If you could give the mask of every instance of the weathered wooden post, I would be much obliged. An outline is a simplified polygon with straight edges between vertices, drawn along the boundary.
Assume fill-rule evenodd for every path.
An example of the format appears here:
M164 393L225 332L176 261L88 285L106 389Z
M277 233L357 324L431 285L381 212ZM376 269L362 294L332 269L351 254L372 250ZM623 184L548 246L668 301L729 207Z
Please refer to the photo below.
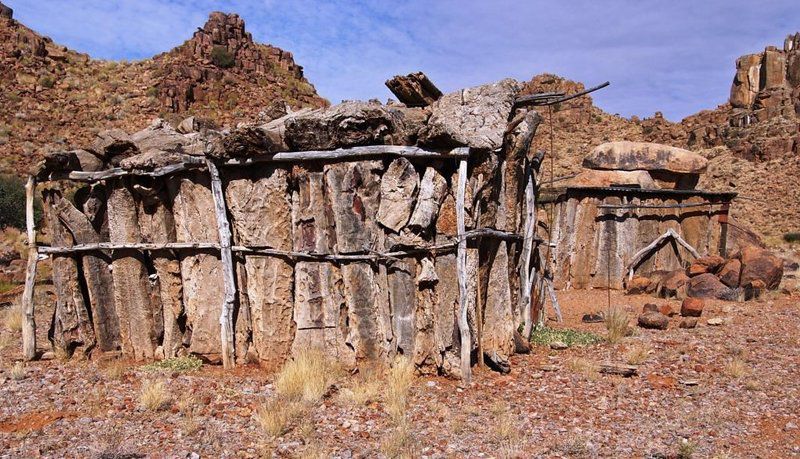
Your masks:
M21 300L23 311L22 340L23 348L23 358L28 361L32 360L36 358L36 331L33 299L36 275L36 270L38 259L38 252L36 244L36 236L34 216L34 195L36 184L34 177L29 176L25 186L26 196L26 221L28 252L28 256L25 285L23 295Z
M530 162L526 161L525 175L526 179L525 198L525 218L521 257L520 260L520 283L521 289L520 302L523 310L524 324L523 336L530 340L533 324L531 291L533 284L533 277L530 271L532 252L535 232L536 218L535 203L534 176Z
M231 247L231 233L220 175L217 167L212 161L207 159L206 162L211 180L211 188L214 204L219 235L224 287L224 297L220 315L220 335L222 350L223 366L227 369L235 365L234 354L233 311L236 297L235 277Z
M459 163L457 197L456 202L457 224L457 258L456 262L459 290L459 310L458 323L460 334L460 363L463 382L468 384L471 380L471 338L468 320L467 278L466 267L466 261L467 241L465 233L465 196L467 177L467 159L462 159Z

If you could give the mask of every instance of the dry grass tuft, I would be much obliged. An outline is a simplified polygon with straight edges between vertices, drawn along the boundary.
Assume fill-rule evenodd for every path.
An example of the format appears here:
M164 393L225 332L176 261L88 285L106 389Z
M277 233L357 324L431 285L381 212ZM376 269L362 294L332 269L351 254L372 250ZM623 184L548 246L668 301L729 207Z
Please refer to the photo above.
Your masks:
M104 367L104 373L109 379L116 380L120 379L124 376L128 369L124 362L120 360L114 360Z
M414 366L412 361L405 357L397 357L387 375L386 382L386 393L385 397L386 411L394 421L398 423L405 415L407 409L408 393L414 377Z
M283 366L276 379L275 385L277 393L291 400L303 400L309 402L319 402L342 371L318 350L308 350L302 352Z
M345 403L358 406L365 405L378 400L383 384L376 371L367 371L358 375L353 383L349 387L341 389L339 393L339 399Z
M24 366L22 362L16 362L9 372L9 376L15 381L19 381L25 378L26 374Z
M587 360L582 358L577 357L567 360L567 367L573 372L581 375L589 379L593 379L597 377L599 373L599 366L593 362Z
M260 406L254 416L256 421L263 431L272 437L277 437L287 433L290 429L290 424L305 413L306 409L302 402L287 400L280 398L275 398L269 400Z
M737 379L747 375L751 372L746 362L742 358L736 357L729 362L725 365L724 370L725 374L733 378Z
M0 333L0 350L2 350L11 345L14 341L14 337L9 334L4 333Z
M631 334L631 329L629 325L629 317L624 309L617 307L612 307L607 312L605 316L605 323L607 331L607 341L613 344L618 342L623 338Z
M157 411L166 408L169 403L170 398L164 382L160 380L144 380L140 390L139 401L141 406L145 409L151 411Z
M381 452L386 456L390 458L405 459L409 459L418 457L418 446L407 422L403 420L388 433L381 444Z
M677 457L679 459L691 459L693 456L696 449L696 445L685 438L682 438L678 448Z
M23 312L21 306L15 304L6 312L5 319L5 325L8 330L14 332L18 332L22 330L23 320Z
M651 350L647 347L643 345L634 345L628 349L625 355L626 362L630 365L641 365L647 360Z

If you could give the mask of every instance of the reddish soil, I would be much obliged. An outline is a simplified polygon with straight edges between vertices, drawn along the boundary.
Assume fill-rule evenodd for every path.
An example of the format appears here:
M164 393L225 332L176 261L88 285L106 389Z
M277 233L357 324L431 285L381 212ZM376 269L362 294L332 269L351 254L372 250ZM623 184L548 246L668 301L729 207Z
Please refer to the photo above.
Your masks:
M472 386L463 389L456 381L421 376L413 383L408 414L417 457L678 457L679 453L702 457L800 457L800 291L773 292L749 303L709 302L696 329L678 329L679 317L672 317L668 331L638 329L619 343L575 346L560 352L537 346L532 354L512 357L512 371L508 376L477 368ZM108 362L48 360L26 364L24 380L11 380L10 370L19 355L19 333L1 331L12 338L1 353L0 449L10 457L121 457L124 453L153 457L188 457L193 452L203 457L253 457L273 454L279 457L307 457L312 449L328 457L382 457L382 445L394 429L381 400L362 406L344 403L335 394L315 406L283 436L271 441L252 418L257 408L274 393L272 376L255 367L242 367L230 373L209 365L194 373L161 374L172 400L161 412L146 411L139 407L139 390L143 381L154 376L130 361L122 377L111 376ZM607 309L604 291L559 292L566 323L549 325L579 329L605 336L604 324L581 324L582 313ZM647 349L649 353L634 377L609 376L586 369L586 362L626 363L630 349ZM677 301L658 300L645 296L627 296L614 292L611 302L628 310L632 323L645 302L669 303L675 312L681 308ZM191 395L193 409L181 409L181 399ZM40 311L39 325L46 329L48 311ZM708 318L724 318L722 326L708 326ZM338 385L347 386L352 382L349 376Z

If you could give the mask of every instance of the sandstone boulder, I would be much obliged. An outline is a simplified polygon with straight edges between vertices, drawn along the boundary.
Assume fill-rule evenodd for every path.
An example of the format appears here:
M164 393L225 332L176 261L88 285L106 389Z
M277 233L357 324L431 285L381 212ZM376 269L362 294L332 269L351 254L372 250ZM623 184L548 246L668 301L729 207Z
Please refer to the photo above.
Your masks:
M741 269L741 262L737 259L730 259L724 264L717 274L723 284L731 288L735 288L739 286L739 282Z
M651 284L651 280L649 278L641 276L635 276L626 284L626 293L630 295L637 294L641 294L645 293Z
M314 110L306 113L287 117L284 121L285 127L285 139L288 146L292 151L313 150L326 150L367 145L404 145L410 143L418 126L414 123L407 124L403 111L382 105L375 102L348 101L332 107Z
M423 72L416 72L404 76L398 75L386 81L386 85L395 96L397 96L399 101L410 107L423 107L431 104L442 97L442 93L430 80Z
M643 328L652 329L667 330L669 322L669 318L659 312L647 312L642 314L638 318L638 325Z
M379 223L397 233L408 221L415 203L417 192L419 188L419 176L410 161L405 158L398 158L391 163L381 179L380 203L376 218Z
M623 141L603 143L598 146L588 155L584 158L583 166L590 169L613 170L628 170L665 171L683 174L696 174L704 172L707 168L708 162L706 158L685 149L654 143Z
M566 181L565 186L570 187L610 187L614 186L625 187L635 187L645 189L658 189L659 187L648 172L642 170L630 171L602 170L586 169L581 171L578 175Z
M686 297L686 285L689 279L684 270L677 270L663 276L659 291L661 297L668 298L676 297L680 299Z
M741 255L741 261L742 267L740 281L740 285L745 285L753 281L759 280L763 281L767 289L772 290L777 289L780 284L783 274L783 263L781 259L773 254L768 250L753 246L742 248Z
M716 273L719 269L725 263L725 259L717 255L709 255L697 259L691 264L687 270L687 273L690 277L706 273Z
M700 317L704 308L705 303L702 299L696 298L685 298L682 303L680 315L686 317Z
M733 301L737 299L738 293L724 284L713 274L706 273L690 278L687 284L687 294L689 297L709 299L717 299Z
M425 146L447 148L466 146L482 149L494 149L501 146L509 117L519 88L516 80L506 79L495 83L465 89L445 95L431 105L431 115L427 124L419 134L419 143Z

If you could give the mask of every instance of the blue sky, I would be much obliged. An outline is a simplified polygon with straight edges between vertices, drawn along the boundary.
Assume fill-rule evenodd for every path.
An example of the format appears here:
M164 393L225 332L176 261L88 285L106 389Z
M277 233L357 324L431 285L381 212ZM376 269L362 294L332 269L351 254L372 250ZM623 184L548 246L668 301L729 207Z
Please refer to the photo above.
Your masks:
M141 59L165 51L187 40L212 10L240 13L256 41L270 43L292 52L320 94L335 103L343 99L390 98L383 82L394 74L424 70L444 92L509 77L526 80L538 73L551 72L592 85L610 79L612 86L596 94L595 102L607 112L650 117L657 109L674 121L703 109L713 108L727 100L736 56L761 51L767 45L781 46L786 35L800 30L800 9L796 0L762 1L719 0L599 1L438 1L430 0L357 2L337 0L322 2L303 0L227 0L1 0L15 9L15 18L59 43L101 59Z

